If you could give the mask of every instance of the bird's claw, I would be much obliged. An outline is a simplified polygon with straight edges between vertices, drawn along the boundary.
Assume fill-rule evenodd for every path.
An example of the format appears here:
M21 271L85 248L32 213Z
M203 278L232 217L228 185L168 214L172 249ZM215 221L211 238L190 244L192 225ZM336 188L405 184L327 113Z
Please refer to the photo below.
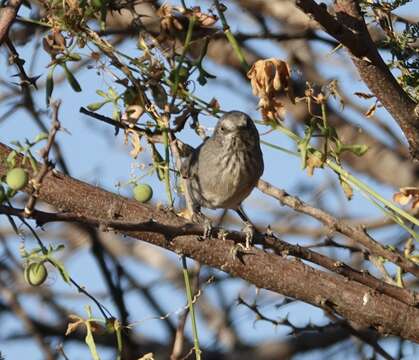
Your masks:
M245 250L249 251L251 249L254 236L255 236L256 231L255 227L251 224L250 223L246 223L246 224L242 231L245 235Z
M210 220L206 216L201 213L194 213L192 219L192 221L203 225L204 228L203 235L198 237L201 240L205 240L211 237L212 232L213 228Z
M232 255L233 259L237 259L239 258L238 254L241 253L250 253L252 248L252 244L253 238L256 232L256 230L252 224L248 223L246 223L246 224L242 231L245 235L245 244L239 243L235 244L230 251L231 256Z
M211 222L206 216L203 224L204 230L203 234L200 238L201 240L205 240L210 238L211 237L213 228Z
M231 247L230 254L234 260L239 259L239 253L245 253L249 252L249 249L244 245L240 243L236 243L232 248Z

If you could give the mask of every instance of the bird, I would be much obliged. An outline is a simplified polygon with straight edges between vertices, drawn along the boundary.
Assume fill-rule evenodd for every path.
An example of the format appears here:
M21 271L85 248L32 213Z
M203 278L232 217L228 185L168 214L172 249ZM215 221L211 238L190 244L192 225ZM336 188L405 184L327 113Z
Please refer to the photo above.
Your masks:
M202 219L201 208L218 209L234 209L249 228L253 226L241 208L241 204L249 195L256 185L264 170L263 155L260 146L259 134L253 121L246 113L239 111L231 111L224 114L218 121L212 135L205 140L200 146L192 150L188 157L183 161L181 171L182 175L186 180L186 185L193 211L197 219ZM249 247L247 240L245 248Z

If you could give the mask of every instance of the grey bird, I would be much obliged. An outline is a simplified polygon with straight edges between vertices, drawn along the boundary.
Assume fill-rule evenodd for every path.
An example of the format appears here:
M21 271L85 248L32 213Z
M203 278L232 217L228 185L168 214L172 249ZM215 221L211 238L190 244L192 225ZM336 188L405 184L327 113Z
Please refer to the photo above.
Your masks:
M181 171L186 180L187 188L194 213L201 215L201 207L213 209L234 209L247 224L251 224L241 208L241 203L251 192L256 185L264 170L264 165L258 132L254 123L248 115L239 111L232 111L225 114L217 123L213 135L205 140L198 148L194 149L188 158L183 162Z

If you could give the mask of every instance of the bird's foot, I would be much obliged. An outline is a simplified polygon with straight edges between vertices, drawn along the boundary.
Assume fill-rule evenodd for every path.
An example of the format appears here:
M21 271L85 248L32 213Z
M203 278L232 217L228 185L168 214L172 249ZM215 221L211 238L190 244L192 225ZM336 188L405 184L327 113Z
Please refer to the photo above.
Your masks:
M200 213L194 213L192 217L192 221L201 224L204 228L203 235L198 238L201 240L205 240L210 238L211 237L213 228L210 219L209 219L203 214L199 212Z
M256 231L255 227L251 224L250 223L246 223L245 227L241 230L245 235L245 244L239 243L235 244L232 248L230 252L233 258L235 259L239 258L238 254L243 253L250 253L252 248L252 242Z
M230 253L230 254L234 260L240 259L240 254L247 253L251 252L250 251L250 249L247 249L246 246L241 243L237 243L231 248Z
M242 230L242 231L245 235L245 248L248 252L251 248L252 246L253 239L256 233L256 229L255 228L251 223L247 222L245 226Z

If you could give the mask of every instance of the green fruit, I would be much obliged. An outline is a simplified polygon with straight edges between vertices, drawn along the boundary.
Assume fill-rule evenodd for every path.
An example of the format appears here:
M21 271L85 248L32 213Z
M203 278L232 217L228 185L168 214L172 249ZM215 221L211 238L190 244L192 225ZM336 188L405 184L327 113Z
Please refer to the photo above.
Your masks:
M144 203L149 201L152 197L153 193L153 191L150 185L146 184L138 184L133 188L134 198L138 201Z
M102 7L103 3L102 0L92 0L91 2L92 6L98 9Z
M3 186L1 184L0 186L0 205L6 198L6 194Z
M38 262L40 263L31 263L25 268L24 273L24 277L27 283L32 286L40 286L46 279L48 275L47 269L46 268L43 262Z
M16 190L16 191L20 190L26 186L28 182L29 178L27 173L24 169L20 168L14 168L8 172L6 177L6 181L8 185L12 190Z

